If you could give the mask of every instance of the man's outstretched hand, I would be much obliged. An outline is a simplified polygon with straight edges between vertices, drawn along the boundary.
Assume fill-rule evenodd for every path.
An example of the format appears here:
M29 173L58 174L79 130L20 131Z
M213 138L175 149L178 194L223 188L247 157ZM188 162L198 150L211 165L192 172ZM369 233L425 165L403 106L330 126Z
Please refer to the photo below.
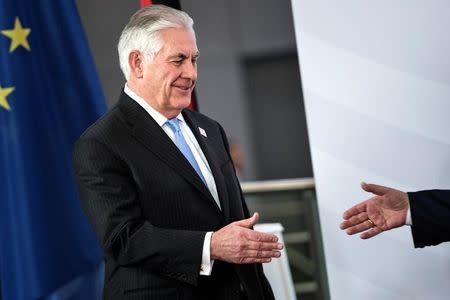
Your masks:
M356 205L344 212L343 217L344 220L339 227L344 230L350 235L362 232L360 236L363 239L367 239L377 235L382 232L405 225L407 212L409 205L408 195L401 191L387 187L373 184L362 183L361 186L365 191L375 194L375 196Z
M212 234L211 243L211 250L210 254L211 258L237 264L266 263L270 262L272 258L280 257L283 246L275 235L255 231L251 228L259 221L259 214L255 212L252 217L231 223Z

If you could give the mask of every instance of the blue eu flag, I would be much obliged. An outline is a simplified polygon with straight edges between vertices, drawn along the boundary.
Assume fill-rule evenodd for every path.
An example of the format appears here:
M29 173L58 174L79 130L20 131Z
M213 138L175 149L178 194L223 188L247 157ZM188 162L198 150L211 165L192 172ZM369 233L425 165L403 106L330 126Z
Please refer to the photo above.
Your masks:
M74 0L42 0L38 1L20 0L0 0L0 247L0 286L2 299L53 299L56 290L97 270L102 260L100 250L94 234L81 209L72 173L71 152L73 143L86 127L107 110ZM84 294L83 299L92 299L98 296ZM73 291L70 295L82 295Z

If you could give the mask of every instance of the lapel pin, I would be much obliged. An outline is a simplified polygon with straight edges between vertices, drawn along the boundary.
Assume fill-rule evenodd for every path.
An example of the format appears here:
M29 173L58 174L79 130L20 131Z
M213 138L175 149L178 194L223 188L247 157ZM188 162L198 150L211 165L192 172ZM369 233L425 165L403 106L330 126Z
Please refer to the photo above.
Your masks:
M199 127L198 126L200 134L204 136L204 137L208 137L207 136L206 132L203 128Z

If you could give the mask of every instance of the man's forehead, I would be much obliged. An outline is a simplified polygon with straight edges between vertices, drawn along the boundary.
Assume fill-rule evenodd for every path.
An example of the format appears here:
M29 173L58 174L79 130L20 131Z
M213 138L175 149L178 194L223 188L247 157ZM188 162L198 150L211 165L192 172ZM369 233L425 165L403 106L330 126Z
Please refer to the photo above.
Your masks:
M195 48L187 48L179 47L179 44L176 48L168 47L165 44L159 53L163 55L164 57L169 58L179 58L194 57L198 57L199 55L199 51Z
M165 52L166 54L171 56L173 55L177 56L178 54L188 56L198 56L199 52L196 41L194 33L190 30L183 28L167 28L169 29L162 30L160 35L162 43L162 47L161 52Z

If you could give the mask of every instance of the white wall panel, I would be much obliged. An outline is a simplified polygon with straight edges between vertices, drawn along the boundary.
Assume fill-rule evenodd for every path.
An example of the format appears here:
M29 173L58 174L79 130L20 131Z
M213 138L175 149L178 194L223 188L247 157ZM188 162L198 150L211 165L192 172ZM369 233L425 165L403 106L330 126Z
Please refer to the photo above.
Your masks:
M292 0L292 4L313 164L331 296L333 300L347 299L450 299L450 243L414 250L409 228L405 227L365 241L347 235L339 229L343 211L352 205L369 197L358 185L362 181L378 183L409 191L436 188L450 188L450 40L448 32L450 27L450 1L344 1Z

